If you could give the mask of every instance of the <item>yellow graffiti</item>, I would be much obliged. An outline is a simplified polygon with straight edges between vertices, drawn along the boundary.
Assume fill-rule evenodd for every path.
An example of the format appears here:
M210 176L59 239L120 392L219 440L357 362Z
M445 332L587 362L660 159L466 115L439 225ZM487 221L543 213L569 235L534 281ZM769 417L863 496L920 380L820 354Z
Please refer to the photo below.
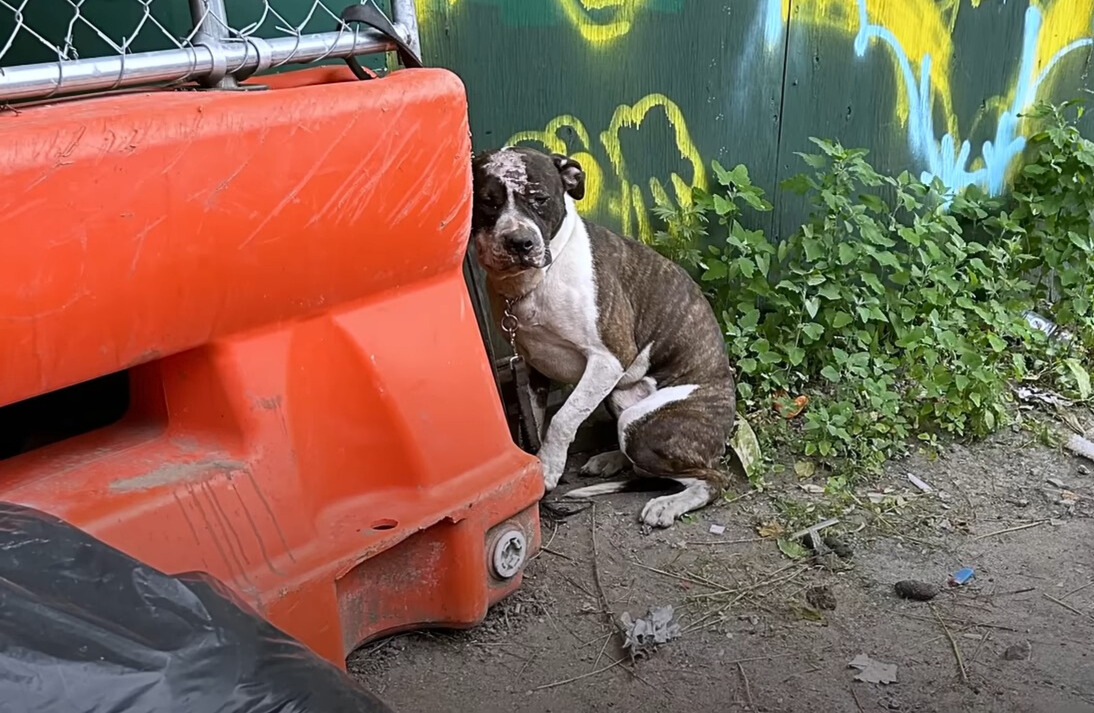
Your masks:
M897 81L905 86L896 93L896 116L907 129L914 153L927 159L930 175L939 176L952 187L985 182L993 192L1001 190L1006 177L1013 171L1022 146L1015 134L1014 114L1021 116L1058 78L1054 72L1061 59L1077 49L1090 46L1094 8L1093 0L1032 0L1024 14L1025 30L1021 45L1014 47L1021 56L1017 71L1004 95L985 98L972 126L993 115L997 126L991 154L973 158L967 167L964 159L948 155L944 145L959 147L963 143L953 107L952 81L954 58L953 34L962 0L790 0L768 0L767 46L771 50L790 21L832 29L854 38L856 53L862 57L867 47L883 49L891 60ZM934 119L941 118L945 125L943 143L933 131ZM922 76L924 59L930 57L929 76ZM1025 119L1020 119L1021 133L1026 133ZM973 0L971 8L979 8L981 3Z
M561 115L551 120L542 131L532 130L515 133L506 143L512 145L523 143L538 144L550 152L567 154L579 162L586 173L586 196L578 204L579 211L587 215L602 209L619 219L624 232L648 243L654 234L648 216L649 205L642 181L634 177L625 157L620 134L626 128L638 129L655 109L661 110L671 129L679 156L690 166L690 179L683 178L676 172L670 172L668 180L676 202L686 204L691 200L691 188L707 188L707 175L703 160L692 139L682 112L672 100L661 94L649 94L634 104L617 106L608 127L598 136L611 171L611 187L606 186L605 173L593 152L590 135L583 123L573 115ZM656 177L649 177L645 182L649 199L655 202L670 199L664 183ZM576 145L572 146L561 136L564 130L571 132Z
M592 213L600 204L604 186L603 173L596 159L592 156L590 136L583 123L572 115L561 115L551 120L543 131L530 130L516 133L506 141L507 145L526 143L541 144L548 152L566 155L578 162L582 167L586 175L586 190L583 199L577 202L578 210L584 214ZM569 129L576 137L578 145L574 150L570 148L560 134L563 129Z
M576 28L584 40L594 46L601 47L609 44L630 32L634 19L648 0L557 0L568 21ZM600 21L594 19L592 13L607 14L608 19Z
M448 16L458 5L462 4L461 0L419 0L415 5L417 17L420 28L427 31L431 28L435 27L438 20L438 16Z
M631 106L624 105L617 108L608 127L600 136L616 178L620 183L620 204L617 208L624 232L638 237L645 242L652 240L652 230L648 220L648 213L641 189L632 178L626 163L619 136L622 128L637 128L644 122L651 111L656 108L662 109L673 132L676 147L680 157L689 163L692 173L691 181L687 182L675 172L670 173L670 180L674 189L676 201L684 205L690 201L692 187L707 188L704 162L692 139L684 117L678 106L664 95L655 93L646 96ZM663 185L656 177L650 177L648 183L651 195L654 200L664 201L669 197Z
M1057 53L1075 41L1090 36L1094 17L1094 3L1089 0L1057 0L1053 2L1034 3L1042 8L1044 14L1038 40L1037 53L1034 63L1033 76L1038 78L1049 67ZM1051 86L1046 82L1045 90Z
M943 0L937 3L932 0L865 0L866 17L870 23L883 26L895 34L908 57L918 59L929 53L932 59L930 71L932 98L940 103L949 131L955 132L957 127L952 106L952 95L950 83L954 50L952 36L957 14L958 0ZM861 21L858 0L800 0L794 3L794 20L840 31L853 37L859 32ZM896 101L897 116L902 123L908 121L910 110L909 99L905 93L898 93ZM901 74L898 55L889 52L899 78ZM789 15L789 0L782 0L785 22Z

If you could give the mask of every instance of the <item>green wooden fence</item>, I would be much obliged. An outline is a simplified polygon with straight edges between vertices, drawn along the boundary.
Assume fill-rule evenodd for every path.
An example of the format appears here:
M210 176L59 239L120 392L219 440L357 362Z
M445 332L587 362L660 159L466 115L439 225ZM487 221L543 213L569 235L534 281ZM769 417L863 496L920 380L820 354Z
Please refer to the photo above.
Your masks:
M776 208L763 227L781 234L796 227L802 205L775 189L780 180L805 168L795 153L810 150L809 136L840 139L847 146L866 147L881 170L936 176L954 188L974 183L998 193L1019 161L1029 127L1018 116L1038 99L1071 99L1092 86L1088 71L1094 27L1094 0L571 0L422 0L419 6L423 46L428 63L454 69L466 82L475 147L483 149L515 141L579 155L593 184L580 208L588 215L641 238L653 229L647 216L656 194L710 181L709 161L748 165L757 183L772 193Z

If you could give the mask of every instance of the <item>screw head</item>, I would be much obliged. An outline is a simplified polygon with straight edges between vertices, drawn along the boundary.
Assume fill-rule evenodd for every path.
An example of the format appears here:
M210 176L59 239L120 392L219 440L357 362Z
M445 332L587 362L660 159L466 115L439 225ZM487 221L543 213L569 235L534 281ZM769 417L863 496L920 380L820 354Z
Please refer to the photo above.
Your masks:
M519 530L511 530L502 534L495 543L492 561L494 571L497 576L503 579L509 579L517 574L525 562L527 551L527 544L524 534Z

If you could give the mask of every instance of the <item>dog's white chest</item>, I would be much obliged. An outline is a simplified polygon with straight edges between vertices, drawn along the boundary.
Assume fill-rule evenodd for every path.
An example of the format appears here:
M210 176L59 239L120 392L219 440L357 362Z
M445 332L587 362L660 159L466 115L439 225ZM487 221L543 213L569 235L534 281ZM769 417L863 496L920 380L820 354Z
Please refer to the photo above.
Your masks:
M583 226L579 223L580 229L574 231L555 263L546 272L540 285L531 293L512 307L518 322L517 342L521 352L535 368L553 380L570 384L577 383L585 369L588 357L592 352L601 352L605 349L599 334L595 284L590 245Z

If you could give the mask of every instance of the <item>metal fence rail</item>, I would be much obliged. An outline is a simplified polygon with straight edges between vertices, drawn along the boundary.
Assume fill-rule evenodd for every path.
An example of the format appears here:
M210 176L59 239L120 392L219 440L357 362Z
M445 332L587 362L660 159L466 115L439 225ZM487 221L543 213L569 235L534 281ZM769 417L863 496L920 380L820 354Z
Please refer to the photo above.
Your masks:
M195 82L226 87L254 73L280 67L394 50L392 40L367 27L347 26L339 19L343 7L358 0L189 0L189 7L177 0L0 0L0 101L32 99L153 84ZM403 41L420 51L414 0L390 0L390 16Z

